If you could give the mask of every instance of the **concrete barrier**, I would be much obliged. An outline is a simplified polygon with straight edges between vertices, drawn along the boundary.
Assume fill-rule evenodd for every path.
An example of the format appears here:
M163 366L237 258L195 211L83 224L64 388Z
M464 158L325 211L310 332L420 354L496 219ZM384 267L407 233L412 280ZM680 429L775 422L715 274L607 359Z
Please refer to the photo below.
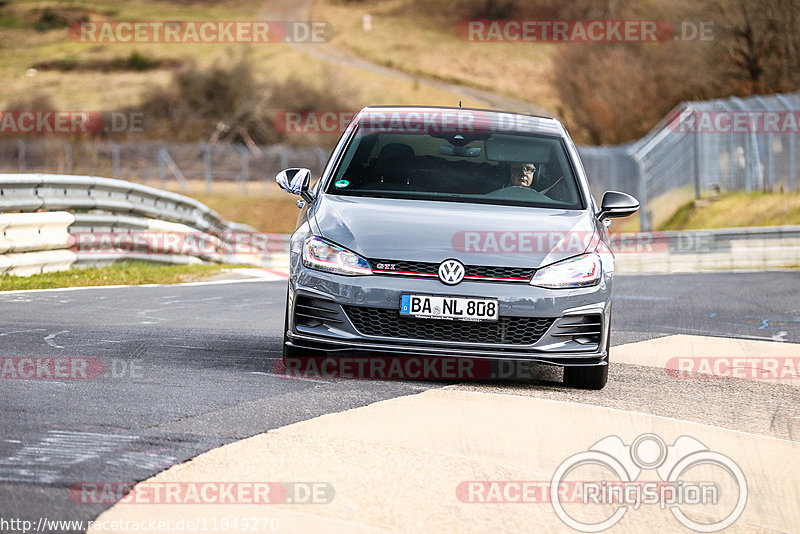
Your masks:
M46 272L52 272L69 269L75 262L78 256L74 252L67 250L48 250L44 251L6 254L0 257L0 271L9 274L17 276L28 276L35 274Z
M54 212L50 213L34 213L0 214L0 253L38 251L68 248L70 237L68 227L76 220L72 214L65 212Z
M67 228L76 220L72 214L65 212L41 213L0 214L0 272L20 276L26 276L38 273L69 269L76 259L76 254L66 249L71 245L72 239Z

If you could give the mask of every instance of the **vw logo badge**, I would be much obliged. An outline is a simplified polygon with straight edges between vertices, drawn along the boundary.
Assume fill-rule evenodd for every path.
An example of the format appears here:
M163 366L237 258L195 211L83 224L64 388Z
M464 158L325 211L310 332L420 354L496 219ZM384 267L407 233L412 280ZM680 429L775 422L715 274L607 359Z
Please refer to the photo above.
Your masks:
M449 259L441 263L438 270L439 279L444 283L450 285L454 285L459 283L463 280L465 273L465 267L459 260Z

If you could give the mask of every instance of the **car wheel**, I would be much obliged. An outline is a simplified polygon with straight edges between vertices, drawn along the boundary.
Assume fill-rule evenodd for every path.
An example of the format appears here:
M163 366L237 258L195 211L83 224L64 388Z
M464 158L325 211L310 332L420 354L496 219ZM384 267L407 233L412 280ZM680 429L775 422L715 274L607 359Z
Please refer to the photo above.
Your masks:
M564 384L571 387L583 389L596 390L603 389L607 382L609 364L600 366L586 366L564 367Z

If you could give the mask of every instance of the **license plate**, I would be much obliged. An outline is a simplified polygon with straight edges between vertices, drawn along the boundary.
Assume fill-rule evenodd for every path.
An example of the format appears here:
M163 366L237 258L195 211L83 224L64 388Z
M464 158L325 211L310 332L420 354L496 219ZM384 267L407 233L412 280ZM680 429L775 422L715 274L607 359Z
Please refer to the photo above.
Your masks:
M453 320L484 321L498 321L498 301L494 299L487 299L417 295L401 295L400 314L407 316Z

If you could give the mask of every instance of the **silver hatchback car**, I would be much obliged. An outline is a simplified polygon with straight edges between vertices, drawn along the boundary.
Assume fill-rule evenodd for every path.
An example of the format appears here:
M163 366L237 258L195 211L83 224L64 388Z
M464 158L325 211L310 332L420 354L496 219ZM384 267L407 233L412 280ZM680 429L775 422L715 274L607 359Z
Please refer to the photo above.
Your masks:
M553 118L462 108L406 107L371 107L361 110L342 135L319 179L313 185L309 169L295 168L284 170L275 178L282 189L302 197L296 232L291 237L290 271L283 351L284 360L315 357L406 358L463 358L500 363L549 364L563 366L566 385L600 390L608 381L610 302L614 263L604 219L631 215L639 208L636 199L622 192L606 192L599 208L592 196L576 148L561 123Z

